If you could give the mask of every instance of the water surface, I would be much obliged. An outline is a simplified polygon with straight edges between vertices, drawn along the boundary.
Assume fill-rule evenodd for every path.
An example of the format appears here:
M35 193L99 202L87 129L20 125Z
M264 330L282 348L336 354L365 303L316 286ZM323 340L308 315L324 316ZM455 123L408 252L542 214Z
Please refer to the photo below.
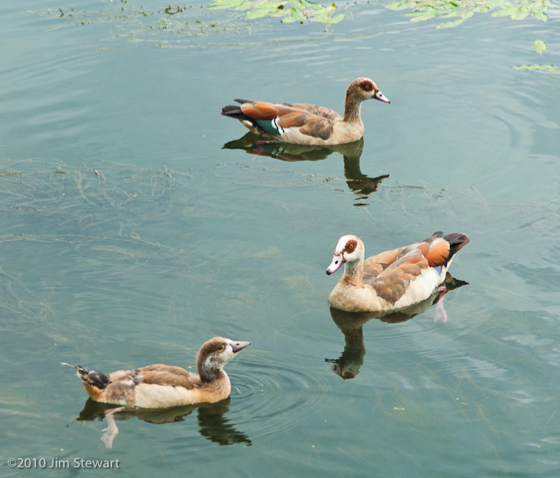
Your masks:
M414 23L376 2L345 6L347 19L332 28L314 24L282 25L270 18L247 23L238 12L211 12L195 7L169 17L157 3L34 1L23 7L16 3L0 6L5 43L0 92L4 114L0 118L0 189L2 260L0 265L2 466L4 475L68 476L77 471L8 469L7 458L118 459L127 476L211 476L227 470L229 476L559 476L558 364L559 206L559 76L513 70L514 65L542 62L531 47L537 37L549 43L545 63L559 64L557 14L546 23L479 16L454 29L436 29L433 22ZM437 319L433 305L395 322L332 316L327 297L337 279L324 274L339 235L359 234L371 254L424 239L437 230L467 232L472 242L459 253L451 269L457 287L444 297L447 323ZM175 411L168 416L127 416L117 422L120 432L109 451L100 439L107 423L86 407L86 395L76 377L59 362L78 363L104 372L160 362L192 367L199 345L216 334L254 343L227 366L233 387L231 400L218 406ZM237 97L315 103L341 111L346 85L359 75L373 78L392 103L368 102L361 108L366 131L363 142L348 149L321 151L268 150L255 156L253 140L239 123L219 116L220 108ZM80 470L87 477L100 471Z

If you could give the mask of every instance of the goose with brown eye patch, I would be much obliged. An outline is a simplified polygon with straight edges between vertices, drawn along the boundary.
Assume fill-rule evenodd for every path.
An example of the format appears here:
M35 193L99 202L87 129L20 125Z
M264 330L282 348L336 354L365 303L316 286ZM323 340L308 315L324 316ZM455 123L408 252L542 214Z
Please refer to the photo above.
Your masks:
M455 254L469 242L467 234L436 232L429 238L417 243L382 253L365 259L365 250L363 242L357 236L349 235L341 237L337 242L332 260L326 271L328 275L333 274L344 264L344 274L329 296L329 301L334 308L350 312L391 312L421 302L431 296L445 280L445 276Z
M229 105L222 108L222 115L236 119L253 132L272 141L306 145L336 145L350 143L360 140L364 133L364 127L360 113L361 102L371 99L375 99L385 103L390 103L389 99L383 95L374 82L368 78L359 78L350 83L346 92L343 117L330 108L302 103L273 103L240 99L233 100L241 105Z

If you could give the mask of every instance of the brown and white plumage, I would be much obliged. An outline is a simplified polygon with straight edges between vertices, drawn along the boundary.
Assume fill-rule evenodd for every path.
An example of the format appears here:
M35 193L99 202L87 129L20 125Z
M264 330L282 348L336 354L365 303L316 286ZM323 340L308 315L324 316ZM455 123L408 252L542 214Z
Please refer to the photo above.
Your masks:
M384 311L397 310L427 299L437 286L443 282L454 255L470 241L466 234L454 233L445 235L441 232L436 232L430 238L415 244L382 253L364 260L365 250L363 242L356 236L351 235L343 236L338 240L332 262L326 271L329 275L335 272L344 264L344 275L328 297L332 306L338 309L353 312Z
M201 403L214 403L225 399L230 396L231 386L229 378L223 369L224 365L238 353L250 344L250 342L233 341L222 337L215 337L202 345L197 356L197 366L198 374L192 373L180 367L161 364L150 365L133 370L117 371L107 375L93 371L88 371L79 365L72 366L76 371L90 397L97 402L122 405L128 408L160 408Z
M293 103L272 103L239 99L234 100L241 106L231 105L225 106L222 110L222 115L237 119L254 133L264 136L268 139L289 143L307 145L333 145L350 143L362 139L364 128L360 114L361 102L370 99L376 99L386 103L390 103L373 81L367 78L358 78L351 83L346 91L344 117L329 108L309 104Z

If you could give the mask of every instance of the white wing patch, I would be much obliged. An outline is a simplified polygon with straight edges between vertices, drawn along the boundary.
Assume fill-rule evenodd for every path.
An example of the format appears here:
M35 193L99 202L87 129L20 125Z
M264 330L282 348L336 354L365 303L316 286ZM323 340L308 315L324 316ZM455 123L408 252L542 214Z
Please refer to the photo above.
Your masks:
M272 126L281 134L279 135L283 135L285 132L284 128L283 128L280 126L278 124L277 118L273 118L271 124L272 122Z

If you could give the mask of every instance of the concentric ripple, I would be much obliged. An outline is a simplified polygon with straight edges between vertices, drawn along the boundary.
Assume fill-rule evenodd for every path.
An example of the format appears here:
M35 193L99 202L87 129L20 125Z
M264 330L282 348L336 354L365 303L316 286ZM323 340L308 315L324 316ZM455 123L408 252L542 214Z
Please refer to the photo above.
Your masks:
M330 372L321 368L321 360L307 368L294 366L295 361L305 363L305 358L291 356L291 363L287 363L266 357L264 361L256 362L245 361L242 369L237 368L234 373L230 373L232 384L232 410L230 415L233 421L258 421L262 436L296 430L305 427L305 417L312 415L316 410L328 403L332 389L330 385Z

